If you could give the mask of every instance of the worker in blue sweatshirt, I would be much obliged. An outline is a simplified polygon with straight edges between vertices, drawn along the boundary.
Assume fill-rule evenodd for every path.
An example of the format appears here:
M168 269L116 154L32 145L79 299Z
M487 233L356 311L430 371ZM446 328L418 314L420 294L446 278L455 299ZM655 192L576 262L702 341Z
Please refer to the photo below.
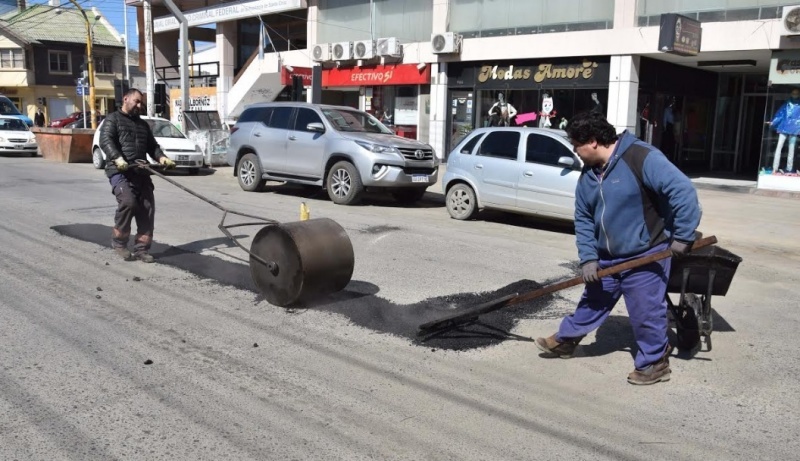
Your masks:
M668 331L666 292L670 271L671 257L611 276L598 277L598 270L671 248L673 257L680 257L690 251L702 215L696 192L690 180L658 150L626 131L619 135L601 113L588 112L574 116L566 130L576 153L583 161L584 167L576 189L575 224L576 239L585 289L574 313L564 318L557 333L547 338L538 338L535 345L550 357L570 358L582 338L604 322L620 297L624 296L638 350L635 357L635 370L628 375L628 382L640 385L668 381L670 377Z

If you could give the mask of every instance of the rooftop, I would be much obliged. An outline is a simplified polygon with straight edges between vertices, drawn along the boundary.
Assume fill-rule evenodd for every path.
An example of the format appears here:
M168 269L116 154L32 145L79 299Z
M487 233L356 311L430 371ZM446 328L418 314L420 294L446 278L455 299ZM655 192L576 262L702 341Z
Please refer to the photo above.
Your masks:
M86 22L83 15L76 8L58 7L36 4L20 12L15 10L5 14L2 18L6 25L19 36L32 43L54 42L86 44ZM118 35L111 25L102 19L96 20L91 10L86 10L86 16L93 27L93 45L124 47L123 43L118 39Z

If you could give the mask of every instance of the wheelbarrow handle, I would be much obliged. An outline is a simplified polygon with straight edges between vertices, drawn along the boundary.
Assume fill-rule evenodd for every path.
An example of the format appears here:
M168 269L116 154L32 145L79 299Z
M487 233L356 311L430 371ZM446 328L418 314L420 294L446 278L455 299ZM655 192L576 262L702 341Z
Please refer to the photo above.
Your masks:
M478 316L509 306L534 299L545 295L584 283L582 275L557 282L529 292L521 294L508 295L502 298L488 302L467 310L454 313L434 321L428 322L419 326L420 333L424 334L428 332L460 325L475 320ZM670 257L672 253L670 249L665 250L646 256L630 260L598 271L598 276L603 277L616 274L624 271L639 267ZM693 245L692 250L716 244L718 240L714 235L696 240Z

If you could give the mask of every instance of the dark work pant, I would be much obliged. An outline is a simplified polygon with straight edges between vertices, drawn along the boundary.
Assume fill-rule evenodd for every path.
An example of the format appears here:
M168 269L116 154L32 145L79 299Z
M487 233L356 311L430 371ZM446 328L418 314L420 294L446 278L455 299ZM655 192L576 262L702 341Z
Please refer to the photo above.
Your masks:
M127 248L131 231L132 220L136 219L137 231L134 242L134 253L146 252L151 248L153 234L155 209L154 186L150 177L142 174L131 173L127 174L116 174L109 179L118 204L112 235L112 248Z
M635 357L635 368L642 369L662 358L668 343L667 333L668 325L667 314L666 291L671 265L671 257L660 261L614 275L603 277L600 282L587 284L574 314L564 318L555 339L562 341L582 337L599 327L606 319L621 296L624 297L635 339L638 346L638 351ZM599 259L600 270L634 258L606 259ZM668 248L668 243L663 243L638 256L643 256L658 252Z

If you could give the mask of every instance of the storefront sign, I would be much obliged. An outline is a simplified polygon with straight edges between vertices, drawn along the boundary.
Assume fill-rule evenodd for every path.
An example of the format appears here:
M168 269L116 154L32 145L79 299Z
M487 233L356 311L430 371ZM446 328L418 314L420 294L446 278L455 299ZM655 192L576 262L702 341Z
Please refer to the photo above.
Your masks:
M788 51L773 51L769 71L769 79L771 84L789 84L796 85L800 84L800 50L792 50Z
M368 67L324 69L322 73L322 87L348 86L406 85L430 84L430 66L426 66L423 70L419 70L415 64L400 64L396 65L380 65Z
M286 85L293 85L292 78L294 76L301 76L303 79L303 85L309 87L312 85L312 74L313 72L311 68L293 67L291 73L286 67L282 67L281 72L281 84Z
M699 21L677 14L672 13L661 15L661 21L658 48L659 51L670 53L683 56L694 56L698 55L700 51L702 27Z
M183 12L183 16L187 19L189 27L257 16L304 8L308 7L305 0L254 0L240 2L220 4L210 7ZM153 19L153 33L179 29L180 24L175 16L170 15Z
M186 111L196 110L217 110L217 91L216 87L191 87L189 93L189 102ZM172 110L170 111L171 121L180 127L183 121L183 117L181 105L181 89L177 88L170 90L170 97L172 104Z
M474 86L487 89L528 89L536 87L566 87L607 85L609 73L609 63L596 59L585 59L577 62L569 60L552 60L541 62L522 61L492 64L493 63L472 67L461 65L451 65L448 70L450 86Z

